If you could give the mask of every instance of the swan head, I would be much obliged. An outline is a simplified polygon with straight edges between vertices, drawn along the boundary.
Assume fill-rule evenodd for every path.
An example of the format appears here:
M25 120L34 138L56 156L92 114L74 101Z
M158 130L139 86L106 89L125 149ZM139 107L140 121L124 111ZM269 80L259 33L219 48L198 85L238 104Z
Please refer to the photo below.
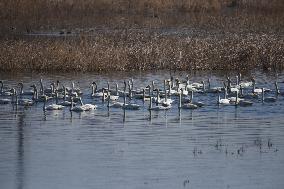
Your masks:
M34 84L30 86L31 88L36 89L36 85Z
M251 80L252 81L255 86L256 80L253 76Z
M14 96L16 92L15 88L11 88L10 91Z
M189 75L187 73L186 78L187 82L189 79Z

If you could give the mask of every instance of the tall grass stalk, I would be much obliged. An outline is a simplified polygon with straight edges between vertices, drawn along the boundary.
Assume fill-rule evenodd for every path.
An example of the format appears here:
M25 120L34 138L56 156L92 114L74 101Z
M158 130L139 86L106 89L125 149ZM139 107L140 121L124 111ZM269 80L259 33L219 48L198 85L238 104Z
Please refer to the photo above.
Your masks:
M54 71L117 71L140 70L156 70L160 69L183 70L251 70L256 68L260 68L266 70L282 70L284 62L284 39L275 35L243 35L228 34L221 36L195 36L190 37L164 36L157 34L148 35L141 33L129 32L125 38L125 33L109 35L100 34L95 37L90 37L82 36L79 38L65 39L61 38L45 39L41 38L35 39L1 40L0 52L0 70L5 71Z

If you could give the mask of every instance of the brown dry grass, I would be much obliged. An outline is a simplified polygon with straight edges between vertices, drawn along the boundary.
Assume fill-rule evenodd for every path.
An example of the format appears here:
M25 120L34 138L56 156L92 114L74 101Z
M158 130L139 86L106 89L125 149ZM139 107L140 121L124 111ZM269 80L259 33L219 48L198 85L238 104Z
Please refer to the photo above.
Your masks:
M0 5L0 19L1 23L0 34L0 71L97 71L170 69L187 70L195 70L199 69L208 70L250 70L256 68L282 70L284 61L284 46L283 42L284 26L284 1L279 0L148 0L7 0L1 0ZM54 31L58 32L63 29L74 32L76 27L83 28L78 36L63 38L26 38L21 34L39 31ZM177 32L185 28L193 28L193 34L166 36L157 31L153 33L152 28L164 28L168 29L172 26ZM100 28L110 29L108 33L98 33L94 32L88 37L88 28ZM139 28L138 32L134 32L133 28Z
M282 70L284 65L284 39L273 35L235 35L229 34L221 36L195 37L188 37L184 38L172 36L147 35L140 33L128 33L126 39L123 33L110 36L102 35L95 37L85 37L70 39L30 39L8 40L2 40L0 48L0 69L3 71L46 71L50 72L55 71L107 71L148 70L168 69L177 70L251 70L257 68L278 70Z

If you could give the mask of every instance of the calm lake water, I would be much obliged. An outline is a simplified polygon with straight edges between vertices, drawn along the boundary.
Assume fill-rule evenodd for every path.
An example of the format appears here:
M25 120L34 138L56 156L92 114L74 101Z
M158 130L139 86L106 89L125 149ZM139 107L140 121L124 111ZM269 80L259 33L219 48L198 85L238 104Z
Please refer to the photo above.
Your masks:
M20 107L16 109L11 104L5 105L0 105L0 188L7 189L72 189L85 188L89 189L98 188L115 189L174 188L240 188L265 189L269 188L282 189L284 185L284 96L279 96L277 102L271 103L262 103L256 99L252 107L216 106L217 94L196 94L195 98L204 102L207 106L194 110L183 110L179 113L176 103L171 110L151 113L147 110L148 103L139 111L124 111L120 109L111 109L107 112L107 106L99 100L93 100L90 96L90 83L97 80L100 87L105 86L108 80L114 88L114 82L118 82L122 89L124 79L134 78L135 87L145 86L155 79L162 88L162 80L169 77L170 73L166 71L151 73L124 73L99 75L90 73L82 74L19 74L15 75L1 73L0 79L8 86L16 86L18 82L23 81L26 88L35 82L38 86L39 79L43 78L46 84L58 79L69 86L73 80L83 91L83 102L88 103L94 103L98 105L97 111L71 114L68 108L62 111L51 111L43 112L42 108L43 104L39 103L29 108ZM257 81L257 86L270 88L274 90L266 95L273 96L275 91L273 83L276 79L284 82L284 74L279 74L277 79L274 73L268 74L257 72L253 74ZM221 86L227 73L218 73L198 72L189 76L191 81L199 81L211 78L213 86ZM173 73L174 77L185 78L186 73ZM284 84L279 83L280 88L284 92ZM245 76L243 80L247 80L250 76ZM141 101L136 102L143 105Z

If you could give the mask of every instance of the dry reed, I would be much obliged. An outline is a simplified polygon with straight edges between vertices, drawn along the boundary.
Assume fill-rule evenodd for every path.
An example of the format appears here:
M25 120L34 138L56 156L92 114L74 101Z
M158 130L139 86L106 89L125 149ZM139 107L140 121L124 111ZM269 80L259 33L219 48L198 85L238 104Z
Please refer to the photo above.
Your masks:
M1 23L0 34L0 71L113 71L166 69L189 70L250 70L256 68L282 70L284 62L284 41L283 37L284 29L284 1L279 0L174 0L44 0L1 0L0 5L0 19ZM78 27L79 35L65 38L30 37L23 37L23 34L41 31L53 31L58 32L63 29L76 33ZM165 36L161 29L173 28L177 34ZM107 32L96 33L96 28L107 28ZM184 28L191 28L192 33L182 34ZM138 27L138 31L133 29Z
M67 39L44 39L40 38L36 39L2 40L0 48L0 70L5 71L54 71L109 71L148 70L168 69L175 70L251 70L256 68L260 68L266 70L282 70L284 62L284 39L275 35L241 35L227 34L220 36L214 35L205 37L203 36L188 37L166 36L156 34L146 35L143 33L131 32L126 35L121 33L110 35L101 34L94 37L86 37Z

